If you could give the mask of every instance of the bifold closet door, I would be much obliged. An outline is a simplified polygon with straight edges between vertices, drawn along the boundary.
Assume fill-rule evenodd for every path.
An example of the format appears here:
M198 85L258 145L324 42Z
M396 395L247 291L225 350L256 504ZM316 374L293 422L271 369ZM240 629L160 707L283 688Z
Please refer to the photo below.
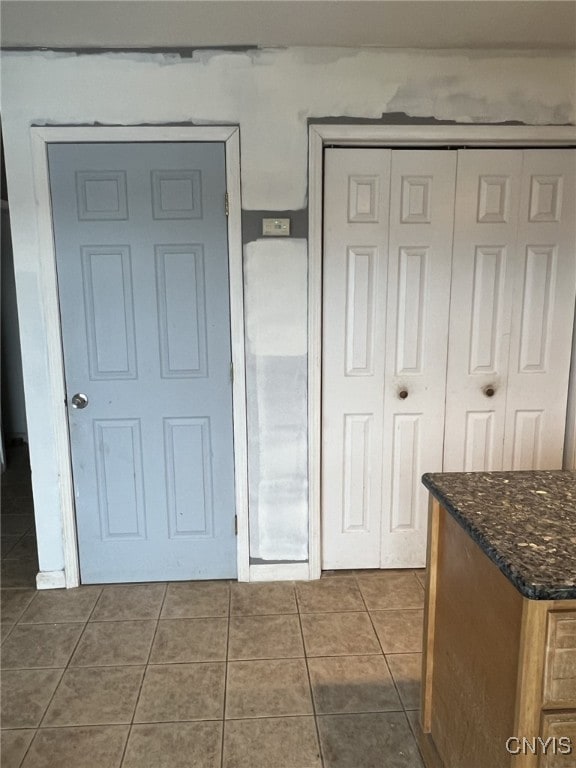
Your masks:
M326 151L324 254L322 412L322 536L323 568L416 567L425 563L427 499L420 482L422 472L441 470L444 426L444 402L456 155L448 152L359 149L334 149Z
M561 468L562 462L574 308L575 276L574 184L575 152L570 150L459 150L458 159L447 388L444 471L550 468Z

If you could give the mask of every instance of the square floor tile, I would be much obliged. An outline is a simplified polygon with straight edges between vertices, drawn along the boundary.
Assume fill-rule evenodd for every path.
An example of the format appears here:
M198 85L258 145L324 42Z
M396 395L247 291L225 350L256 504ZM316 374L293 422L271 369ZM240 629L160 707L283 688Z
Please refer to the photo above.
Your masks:
M35 560L29 558L21 560L17 559L11 560L10 558L3 560L0 570L0 582L3 588L36 588L36 577L38 573L38 566Z
M137 585L104 587L90 620L97 621L112 621L150 619L157 619L159 615L166 588L165 584L141 584Z
M2 622L13 623L19 619L36 594L36 591L32 589L2 589L0 592L0 613Z
M85 727L69 728L48 728L39 730L25 758L22 768L119 768L129 730L128 726L111 726Z
M414 572L419 581L423 587L424 588L426 588L427 574L427 570L425 569L418 569L414 571Z
M2 534L13 535L24 534L34 530L34 517L30 514L7 514L3 513L0 517L0 525Z
M132 727L122 768L220 768L221 758L222 722L189 722L150 724L136 724Z
M350 656L309 658L308 663L316 711L320 714L371 712L401 710L402 706L384 657L380 655L370 656Z
M347 611L365 611L365 606L355 578L339 578L327 578L315 581L298 583L296 587L300 612L305 613L338 612Z
M42 726L61 726L115 724L130 723L136 704L145 667L130 666L124 667L75 668L66 671L44 718Z
M201 618L197 619L186 619L160 620L150 657L150 663L156 664L163 663L177 663L203 661L217 661L226 659L226 652L228 620L224 618Z
M304 651L298 615L273 615L271 616L231 617L230 622L228 656L230 660L303 657Z
M397 611L374 611L370 614L384 653L409 653L422 651L423 631L423 610L399 610Z
M24 624L82 622L87 621L101 592L101 587L80 587L76 589L48 590L38 591L34 599L20 619L20 623Z
M3 642L8 636L16 624L14 623L1 622L0 627L0 642Z
M154 665L147 668L134 722L164 722L184 720L214 720L223 718L225 679L225 663L196 663L186 664Z
M380 575L368 576L358 576L358 582L368 610L397 610L414 608L418 609L423 607L424 599L424 590L413 571L383 571Z
M410 710L415 710L419 709L420 703L420 687L422 668L422 653L414 653L412 654L389 654L386 658L391 671L405 709Z
M121 622L90 622L86 627L70 663L70 667L111 666L117 666L147 663L157 622L153 621L125 621Z
M280 660L258 660L229 662L226 693L226 717L240 719L254 717L276 717L292 715L304 715L313 714L313 710L308 673L304 659L284 659Z
M35 730L4 730L0 731L0 763L3 768L19 768L23 758L36 732Z
M205 582L181 582L168 584L166 595L161 614L161 619L178 618L219 617L226 617L229 611L230 589L229 583L225 581L207 581Z
M2 669L19 668L62 667L66 666L72 654L83 629L84 624L41 624L37 625L17 625L2 645L1 654Z
M19 542L22 537L22 534L18 534L12 535L7 534L0 537L0 556L4 558L14 549L15 545Z
M381 653L380 647L367 613L351 612L347 613L301 614L302 628L307 656L360 655Z
M322 715L317 718L325 768L403 768L424 768L411 730L404 713L391 712L387 713L353 714L347 715Z
M321 768L321 762L314 717L304 717L274 718L243 720L227 720L224 726L224 751L223 768ZM361 768L358 763L353 768Z
M1 712L0 721L3 728L28 728L38 726L63 673L63 669L39 669L37 670L7 670L2 672L1 699Z
M37 562L38 555L37 550L36 535L28 533L22 536L10 552L9 555L10 559L16 558L30 558Z
M293 584L289 583L277 582L279 583L237 583L231 585L231 614L241 616L275 614L295 614L297 610L294 588Z

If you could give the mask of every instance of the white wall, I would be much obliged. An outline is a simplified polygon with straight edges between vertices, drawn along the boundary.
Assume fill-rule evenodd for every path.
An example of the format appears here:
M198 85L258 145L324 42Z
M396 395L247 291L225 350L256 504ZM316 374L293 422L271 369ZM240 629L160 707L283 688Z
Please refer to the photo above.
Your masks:
M48 417L49 375L42 298L39 287L39 258L29 132L31 124L231 123L240 125L243 208L275 210L299 209L306 205L307 171L307 119L328 116L378 118L389 112L463 122L498 122L512 120L533 124L576 123L576 72L571 54L397 51L337 49L291 49L247 52L202 52L185 61L174 55L121 54L83 55L44 53L7 53L2 57L3 126L11 210L29 431L41 569L49 571L63 568L57 475L53 446L53 425ZM276 560L305 560L307 547L305 446L307 425L304 397L302 337L307 297L302 242L287 240L247 245L245 254L247 348L252 556ZM278 437L280 427L289 435L289 471ZM280 300L277 313L267 296L289 297L292 316ZM267 355L271 338L278 355ZM278 381L294 383L279 389Z

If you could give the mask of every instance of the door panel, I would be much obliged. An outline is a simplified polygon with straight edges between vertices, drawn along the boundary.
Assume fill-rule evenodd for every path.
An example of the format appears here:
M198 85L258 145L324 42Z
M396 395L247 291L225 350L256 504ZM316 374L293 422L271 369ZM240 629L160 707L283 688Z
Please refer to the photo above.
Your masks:
M50 145L49 163L68 404L74 393L83 392L90 399L86 408L68 410L82 582L105 582L234 577L236 573L236 540L234 532L234 485L227 229L224 210L225 162L224 144L145 143L133 144Z
M358 151L331 149L326 151L324 257L322 425L322 544L324 568L380 567L382 440L385 321L390 151L369 149Z

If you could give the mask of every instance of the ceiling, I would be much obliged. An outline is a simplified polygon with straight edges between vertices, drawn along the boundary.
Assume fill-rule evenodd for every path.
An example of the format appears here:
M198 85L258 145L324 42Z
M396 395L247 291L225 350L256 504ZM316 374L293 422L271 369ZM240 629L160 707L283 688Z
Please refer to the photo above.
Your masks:
M375 46L398 48L576 49L576 0L466 0L98 0L3 0L0 4L1 40L3 47L95 49L224 47L229 46L339 46L352 47Z

